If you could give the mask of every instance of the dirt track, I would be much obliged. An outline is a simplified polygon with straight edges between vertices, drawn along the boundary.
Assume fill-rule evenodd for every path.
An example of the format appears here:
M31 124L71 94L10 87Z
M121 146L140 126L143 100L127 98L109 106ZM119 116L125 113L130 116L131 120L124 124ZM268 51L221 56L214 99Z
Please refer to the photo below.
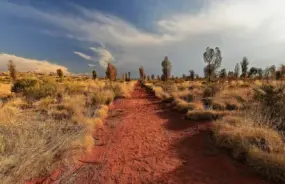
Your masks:
M211 124L210 122L200 123L194 123L183 119L183 115L172 111L141 87L137 86L131 98L129 99L118 99L111 108L110 115L106 122L107 126L101 131L97 131L94 136L98 139L97 144L90 155L82 159L82 164L72 176L62 179L61 183L94 183L109 184L118 183L123 184L132 183L136 184L143 183L163 183L217 184L249 184L266 183L252 173L244 166L233 161L223 153L219 153L210 143L207 130Z

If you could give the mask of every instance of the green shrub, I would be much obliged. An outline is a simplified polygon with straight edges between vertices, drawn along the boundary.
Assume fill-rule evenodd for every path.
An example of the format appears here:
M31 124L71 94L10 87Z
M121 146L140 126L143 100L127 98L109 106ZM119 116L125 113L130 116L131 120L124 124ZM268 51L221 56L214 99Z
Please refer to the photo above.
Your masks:
M56 85L52 83L42 83L40 84L35 86L29 87L26 89L25 90L24 95L30 98L41 99L39 98L44 98L46 97L55 95L57 90Z
M31 78L21 78L23 79L19 79L15 81L13 86L12 87L11 91L17 93L21 92L25 92L27 89L28 88L33 87L39 84L39 81L37 79Z

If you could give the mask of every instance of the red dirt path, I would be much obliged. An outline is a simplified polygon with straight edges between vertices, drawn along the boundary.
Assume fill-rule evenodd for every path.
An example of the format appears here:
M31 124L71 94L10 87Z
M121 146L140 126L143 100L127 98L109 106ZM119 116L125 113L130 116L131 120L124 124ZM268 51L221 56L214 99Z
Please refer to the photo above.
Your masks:
M152 183L215 184L253 184L266 183L257 176L250 172L247 167L232 160L226 155L220 152L212 146L208 135L208 129L211 124L210 122L200 123L194 123L183 119L183 115L177 112L172 111L141 87L137 86L130 99L120 99L116 100L111 108L110 115L106 122L106 127L100 132L98 131L94 136L99 139L97 144L91 154L82 159L83 163L72 175L61 179L61 183L91 183L111 184L115 183L126 184ZM58 179L55 183L60 183Z

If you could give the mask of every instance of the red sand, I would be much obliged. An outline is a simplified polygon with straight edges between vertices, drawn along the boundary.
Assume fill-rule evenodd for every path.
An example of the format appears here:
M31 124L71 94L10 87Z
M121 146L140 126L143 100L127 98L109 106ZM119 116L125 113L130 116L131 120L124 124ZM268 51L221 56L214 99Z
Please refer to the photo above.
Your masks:
M81 183L87 184L92 183L111 184L116 183L125 184L130 183L137 184L141 183L210 184L252 184L267 183L254 174L244 165L236 162L210 145L208 134L208 129L211 125L211 122L199 123L194 123L183 119L183 114L171 110L141 87L137 86L130 99L120 99L116 100L111 108L109 117L106 121L106 127L102 130L96 132L94 136L99 139L91 154L81 160L82 164L71 175L67 175L64 179L53 181L47 179L44 183Z

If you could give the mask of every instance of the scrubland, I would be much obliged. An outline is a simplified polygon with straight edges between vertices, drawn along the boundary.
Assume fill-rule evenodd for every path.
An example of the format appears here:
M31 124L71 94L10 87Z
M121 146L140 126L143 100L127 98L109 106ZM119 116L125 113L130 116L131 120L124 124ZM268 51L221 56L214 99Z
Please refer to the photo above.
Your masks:
M89 151L94 144L92 133L95 129L103 126L104 119L108 114L108 106L116 98L128 98L136 82L135 81L125 82L120 81L111 83L109 80L93 80L87 77L76 77L68 76L61 79L55 76L41 75L22 73L13 84L10 81L9 76L0 76L0 173L1 183L20 183L34 178L43 177L50 173L55 169L63 166L67 164L75 163L78 156Z
M209 121L213 122L212 131L212 137L217 145L229 151L233 157L240 161L249 165L264 177L279 183L285 183L285 153L284 134L285 126L284 122L285 118L285 88L283 82L277 81L242 80L224 81L209 83L202 80L193 81L175 80L170 80L166 82L155 80L149 80L143 84L159 98L166 102L175 110L185 113L185 118L194 121Z

